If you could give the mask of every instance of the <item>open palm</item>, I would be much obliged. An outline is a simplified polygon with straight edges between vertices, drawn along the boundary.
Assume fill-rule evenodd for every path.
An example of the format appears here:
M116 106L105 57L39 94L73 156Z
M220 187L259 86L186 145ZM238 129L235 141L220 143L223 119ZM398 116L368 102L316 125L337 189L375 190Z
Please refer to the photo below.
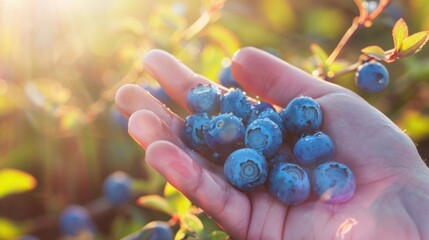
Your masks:
M317 199L310 199L301 205L287 206L282 204L275 199L263 188L247 194L236 190L226 182L222 175L222 169L213 165L185 146L180 137L183 125L183 120L160 103L138 85L125 85L117 92L116 103L123 114L129 117L129 133L146 151L146 161L193 202L216 220L221 227L235 239L408 239L429 238L429 230L426 226L429 218L429 171L419 155L413 143L395 124L353 92L333 84L319 80L269 54L253 48L244 48L235 55L232 65L234 76L246 90L273 104L283 107L293 98L301 95L313 97L321 106L324 114L322 130L332 138L336 146L336 152L333 160L345 163L353 170L357 180L357 188L354 197L348 202L341 204L325 203ZM155 78L172 98L181 106L186 107L186 94L199 83L207 84L209 80L193 72L168 53L158 50L152 50L144 57L144 65L149 74Z

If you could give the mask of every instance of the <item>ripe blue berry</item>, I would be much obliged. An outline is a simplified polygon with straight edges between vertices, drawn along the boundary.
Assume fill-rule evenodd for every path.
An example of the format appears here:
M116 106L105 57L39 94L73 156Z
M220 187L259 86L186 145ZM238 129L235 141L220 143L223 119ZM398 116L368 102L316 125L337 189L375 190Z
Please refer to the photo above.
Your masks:
M335 152L335 147L333 142L329 136L319 131L314 133L302 136L296 143L293 150L294 155L296 160L300 165L309 166L316 164L320 164L321 162L331 160Z
M183 134L183 139L187 146L196 151L201 152L206 150L207 146L204 137L204 126L208 124L211 120L207 113L197 113L186 117L185 122Z
M354 194L356 187L356 181L354 176L351 170L344 164L336 162L327 162L321 164L314 169L312 174L311 181L313 188L315 194L323 201L331 203L342 203L348 201Z
M215 152L219 153L223 155L230 153L243 144L244 135L245 129L240 119L235 116L231 114L221 114L211 119L210 123L204 127L204 138L207 145Z
M274 107L270 104L265 102L261 102L252 106L246 118L247 119L246 124L248 124L255 120L262 112L268 109L273 109L271 110L275 111ZM281 117L280 120L281 121L282 121ZM284 125L283 123L280 125Z
M268 168L266 160L260 153L253 149L247 148L243 148L235 151L229 155L225 162L224 167L224 174L228 182L235 187L241 191L248 192L253 190L264 184L267 178L268 174Z
M287 107L280 112L280 116L281 116L283 120L287 130L292 133L299 136L319 130L322 124L322 117L323 119L321 108L319 104L315 100L310 97L301 96L293 99L287 106Z
M389 82L389 75L388 71L385 66L378 62L368 62L358 67L355 78L357 86L361 89L369 93L373 93L381 91L386 88Z
M298 165L291 163L279 163L273 167L273 168L270 172L268 179L268 188L271 194L277 199L284 204L289 205L294 204L298 204L303 202L309 197L310 191L310 184L308 176L305 170Z
M289 154L283 153L277 153L273 158L269 159L268 164L270 170L274 168L274 166L278 165L280 163L292 163L292 158Z
M245 146L256 150L261 153L268 158L272 157L277 153L281 146L282 142L282 135L281 130L278 125L269 119L264 118L262 119L257 119L248 125L246 129L245 136Z
M212 85L208 84L209 85L198 84L196 87L191 89L187 96L187 104L191 112L195 113L204 112L210 115L216 114L219 110L220 103L221 99L221 94L220 90L216 87Z
M60 226L62 234L68 236L77 236L81 233L85 232L92 233L95 231L95 228L86 209L84 207L77 205L71 205L64 209L60 217Z
M262 111L261 111L257 118L259 119L266 118L270 119L272 121L278 125L282 133L284 139L286 138L286 134L287 134L285 125L284 124L282 119L278 113L273 109L272 109L269 108Z
M108 176L105 180L103 185L103 189L105 197L113 204L116 205L125 203L129 200L132 195L131 184L131 178L125 173L120 171L116 171Z
M248 114L251 109L251 104L250 102L247 98L245 93L239 89L234 89L224 95L221 101L220 109L221 113L231 113L241 119L245 122L247 121L247 116Z
M224 86L228 88L240 88L240 84L236 81L232 75L231 68L231 66L227 66L222 69L219 76L220 83Z
M141 229L141 230L126 237L122 239L125 240L173 240L174 236L173 232L170 226L170 225L165 222L159 221L154 221L149 223Z

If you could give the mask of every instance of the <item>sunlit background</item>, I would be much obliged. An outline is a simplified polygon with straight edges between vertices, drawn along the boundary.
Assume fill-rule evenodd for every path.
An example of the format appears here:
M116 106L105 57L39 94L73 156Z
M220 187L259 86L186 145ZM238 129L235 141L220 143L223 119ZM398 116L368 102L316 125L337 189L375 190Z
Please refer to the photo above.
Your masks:
M165 181L141 163L145 153L127 136L126 122L114 108L113 98L118 87L126 83L135 83L157 87L156 83L146 75L141 65L141 57L148 49L157 48L165 49L175 55L194 70L215 81L219 81L219 74L239 47L251 45L261 48L310 72L315 70L310 44L316 43L329 53L333 49L358 13L353 0L269 0L181 0L90 0L0 0L0 239L14 239L22 235L31 234L43 239L61 239L58 216L65 207L71 204L80 204L88 208L98 228L96 239L118 239L140 228L149 221L170 219L165 214L139 207L131 200L129 206L106 207L101 187L106 176L115 171L124 171L135 179L133 187L135 195L162 194ZM424 157L429 157L429 47L426 46L421 52L414 56L387 65L391 76L391 84L384 92L370 95L362 92L355 86L353 72L333 81L357 92L390 117L415 141ZM393 47L391 29L396 20L402 17L408 23L411 33L429 29L429 3L425 0L395 0L374 23L372 27L358 31L340 57L339 64L357 62L362 47L377 44L388 50ZM205 226L212 224L210 219L204 219ZM173 103L167 102L170 108L178 109Z

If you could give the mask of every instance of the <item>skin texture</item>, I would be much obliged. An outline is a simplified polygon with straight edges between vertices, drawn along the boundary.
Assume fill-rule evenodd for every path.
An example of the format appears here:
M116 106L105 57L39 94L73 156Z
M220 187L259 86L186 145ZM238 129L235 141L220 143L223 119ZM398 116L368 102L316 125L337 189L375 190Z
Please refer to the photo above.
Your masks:
M124 115L129 117L129 133L146 151L146 162L161 174L192 201L215 219L222 228L230 234L233 239L429 239L429 171L419 155L414 144L393 122L354 93L337 85L315 79L310 75L263 51L248 47L240 50L234 57L232 64L232 73L245 90L261 97L265 101L284 108L292 98L303 95L312 97L321 105L324 116L321 130L332 138L336 146L334 158L346 164L351 168L355 175L357 182L356 192L352 199L342 204L329 204L311 198L301 205L287 206L276 200L263 188L247 194L236 190L225 181L220 167L213 166L200 156L189 150L179 138L184 121L166 108L138 86L126 85L119 90L116 96L116 105ZM207 83L208 80L192 71L169 54L159 50L153 50L144 55L144 66L150 75L155 78L171 97L181 106L186 107L186 93L199 83Z

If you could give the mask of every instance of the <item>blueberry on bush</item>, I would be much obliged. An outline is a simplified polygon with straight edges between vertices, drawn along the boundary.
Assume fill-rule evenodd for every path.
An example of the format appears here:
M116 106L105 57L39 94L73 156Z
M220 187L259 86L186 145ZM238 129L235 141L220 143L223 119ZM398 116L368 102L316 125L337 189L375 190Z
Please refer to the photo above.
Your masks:
M131 178L125 173L120 171L116 171L108 176L105 180L103 184L103 188L104 194L108 201L115 205L126 203L130 198L132 196L131 183Z
M60 218L60 226L62 234L66 236L78 236L80 233L87 232L91 233L95 231L95 228L86 209L84 207L77 205L71 205L66 208L62 211Z
M321 164L314 169L312 174L311 181L313 188L315 194L323 201L331 203L342 203L348 201L354 194L356 187L356 181L354 176L351 170L344 164L336 162L327 162Z
M219 153L223 155L228 154L243 144L244 135L245 129L240 119L232 114L221 114L212 118L208 125L205 125L204 132L204 138L207 145L215 152Z
M243 122L247 122L247 116L249 112L251 109L251 104L246 95L241 89L234 89L224 95L221 101L220 109L221 113L231 113L243 120Z
M207 113L197 113L186 117L184 127L183 135L183 139L187 146L196 151L201 152L207 150L207 145L204 138L204 128L211 120Z
M267 163L265 157L254 149L247 148L243 148L235 151L229 155L225 162L224 167L224 174L228 182L235 187L241 191L248 192L253 190L264 184L267 178L268 174L268 168Z
M298 165L291 163L279 163L273 167L273 168L270 172L268 179L268 189L273 196L281 202L286 205L297 204L304 202L308 198L310 194L310 184L308 176L305 170Z
M371 93L379 92L386 88L389 82L389 75L388 71L385 66L378 62L367 62L358 67L355 78L357 86L364 91Z
M313 99L310 97L302 96L293 99L280 113L280 117L281 116L288 131L296 135L300 136L303 134L310 133L320 129L322 124L322 113L320 105Z
M277 153L280 148L282 144L282 133L280 127L275 123L269 119L265 118L257 119L248 125L246 129L244 141L246 147L251 148L256 150L268 158L272 157Z
M296 161L300 164L305 166L309 166L321 163L321 162L331 160L334 154L335 150L334 144L330 137L319 130L318 132L312 133L307 135L303 135L295 144L293 151Z
M161 221L152 221L146 225L139 231L128 236L122 239L123 240L172 240L174 239L174 235L170 225L165 222Z
M219 110L220 103L221 99L221 94L220 90L216 87L210 84L204 85L199 83L197 86L191 89L187 96L187 104L192 113L197 113L204 112L210 115L216 114Z

